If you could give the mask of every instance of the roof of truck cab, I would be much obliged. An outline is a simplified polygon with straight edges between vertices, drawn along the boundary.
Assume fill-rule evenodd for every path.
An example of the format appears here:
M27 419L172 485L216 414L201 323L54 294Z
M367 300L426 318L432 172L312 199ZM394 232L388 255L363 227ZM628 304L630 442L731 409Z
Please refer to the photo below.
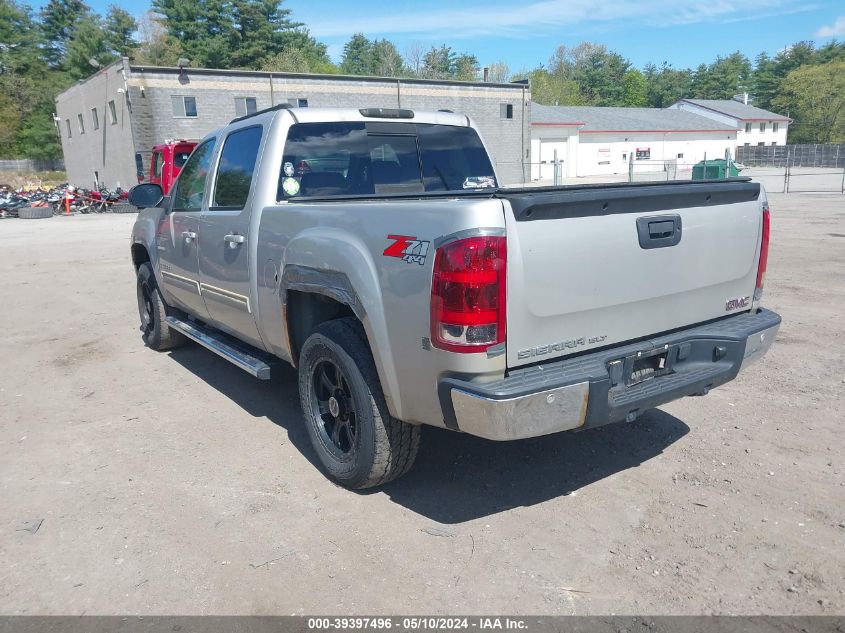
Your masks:
M466 115L452 112L438 111L413 110L414 117L410 118L397 118L365 116L356 108L306 107L291 107L278 110L281 112L287 112L294 117L297 122L306 123L345 121L359 121L363 122L376 121L403 123L413 123L436 124L458 126L467 126L471 123ZM388 111L392 108L384 108Z

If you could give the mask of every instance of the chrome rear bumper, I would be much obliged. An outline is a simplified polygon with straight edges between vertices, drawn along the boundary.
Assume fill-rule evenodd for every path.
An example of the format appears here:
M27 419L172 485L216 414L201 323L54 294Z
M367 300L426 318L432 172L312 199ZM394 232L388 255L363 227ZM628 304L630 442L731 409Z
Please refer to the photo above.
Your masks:
M639 342L606 349L581 356L517 369L499 381L479 383L447 378L438 385L446 427L489 439L504 441L534 437L564 431L592 427L623 420L632 421L646 410L688 395L702 395L734 378L744 368L762 357L772 345L781 322L780 316L767 309L735 316ZM660 354L665 357L666 373L639 382L629 382L631 365L637 358Z

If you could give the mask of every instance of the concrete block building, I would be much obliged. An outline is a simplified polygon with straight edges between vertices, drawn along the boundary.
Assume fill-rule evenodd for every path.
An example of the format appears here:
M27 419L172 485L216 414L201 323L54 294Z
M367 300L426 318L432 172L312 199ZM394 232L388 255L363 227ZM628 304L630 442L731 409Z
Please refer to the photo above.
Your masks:
M398 107L422 110L446 109L466 114L475 121L489 149L503 184L520 183L529 177L522 172L529 155L529 87L525 84L507 84L250 71L138 66L123 58L57 95L55 115L70 183L91 188L96 182L111 188L118 186L129 188L148 172L152 147L169 139L199 139L238 116L285 102L300 107Z

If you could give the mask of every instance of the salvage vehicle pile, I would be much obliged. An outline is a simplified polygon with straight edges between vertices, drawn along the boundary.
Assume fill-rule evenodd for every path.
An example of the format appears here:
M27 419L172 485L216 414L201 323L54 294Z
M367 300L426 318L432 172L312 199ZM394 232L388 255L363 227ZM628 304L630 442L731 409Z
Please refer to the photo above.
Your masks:
M126 203L127 193L119 187L113 191L104 187L98 190L88 190L67 184L48 189L39 187L27 190L23 188L14 189L7 185L0 185L0 218L19 218L28 219L45 218L60 214L117 213L133 212L134 208Z

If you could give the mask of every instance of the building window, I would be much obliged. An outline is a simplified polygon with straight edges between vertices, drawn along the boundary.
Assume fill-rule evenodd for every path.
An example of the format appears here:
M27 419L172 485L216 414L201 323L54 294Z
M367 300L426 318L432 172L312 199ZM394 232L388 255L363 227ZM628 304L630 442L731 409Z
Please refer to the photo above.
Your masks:
M758 146L765 146L765 142L760 142L759 141Z
M246 116L254 114L257 110L257 102L255 97L235 97L235 112L238 117Z
M771 146L777 146L777 142L771 142Z
M749 142L745 142L743 146L747 148L750 147L750 143Z
M773 122L772 127L772 131L774 132L778 132L779 128L779 123L777 122Z
M78 121L79 133L81 134L85 134L83 114L82 116L81 112L79 115L78 113Z
M760 122L759 127L760 132L765 132L766 130L766 122Z
M92 130L99 130L99 120L97 111L96 107L91 108Z
M66 119L66 123L67 135L68 138L72 138L72 131L71 124L69 119Z
M511 104L502 103L500 106L500 119L513 119L513 105Z
M682 153L678 153L677 155L677 159L682 159L684 158L684 154Z
M745 126L745 131L746 133L750 133L752 130L752 123L746 123Z
M117 119L116 108L114 100L110 100L108 103L108 107L109 111L110 121L113 125L117 123Z
M297 103L298 107L308 107L308 99L306 98L298 98Z
M187 96L179 96L175 95L171 97L172 100L173 116L177 118L192 118L197 117L197 107L195 97Z

